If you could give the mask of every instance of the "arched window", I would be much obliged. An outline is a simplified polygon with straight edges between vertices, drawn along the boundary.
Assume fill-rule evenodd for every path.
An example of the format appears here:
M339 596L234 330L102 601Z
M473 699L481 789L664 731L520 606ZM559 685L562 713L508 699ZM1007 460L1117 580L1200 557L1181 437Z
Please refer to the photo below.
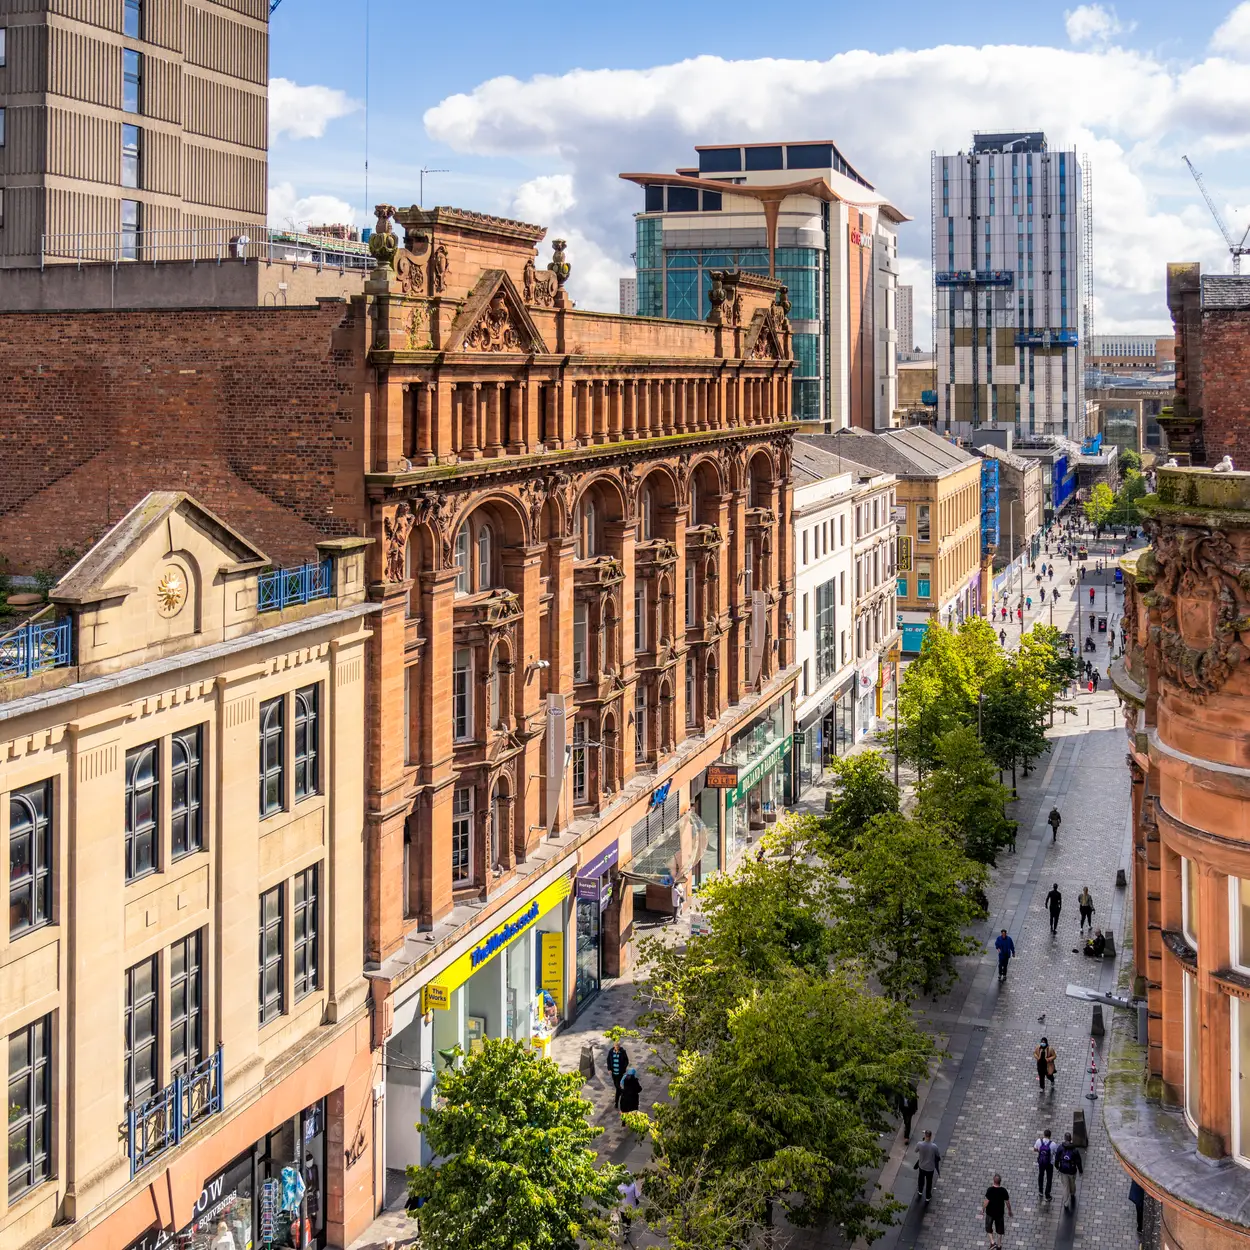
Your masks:
M492 531L488 525L484 524L478 528L477 541L477 587L479 591L488 589L493 585L492 568Z
M157 838L159 803L158 747L155 742L127 753L125 784L125 846L126 878L128 882L157 869Z
M454 560L457 571L456 584L456 594L468 594L472 592L471 575L470 546L471 542L470 533L467 522L462 524L457 533L454 546Z

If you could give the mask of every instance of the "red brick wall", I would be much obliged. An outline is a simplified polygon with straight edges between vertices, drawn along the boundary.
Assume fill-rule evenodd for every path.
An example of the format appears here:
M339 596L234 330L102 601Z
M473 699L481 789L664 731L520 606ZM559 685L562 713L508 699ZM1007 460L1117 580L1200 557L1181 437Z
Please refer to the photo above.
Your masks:
M185 489L281 563L308 558L319 536L363 533L363 325L356 307L327 301L318 306L278 309L0 313L0 550L11 572L62 571L73 547L80 554L150 489Z
M1237 470L1250 470L1250 309L1225 312L1207 312L1202 319L1203 431L1207 466L1213 466L1226 454L1231 456Z

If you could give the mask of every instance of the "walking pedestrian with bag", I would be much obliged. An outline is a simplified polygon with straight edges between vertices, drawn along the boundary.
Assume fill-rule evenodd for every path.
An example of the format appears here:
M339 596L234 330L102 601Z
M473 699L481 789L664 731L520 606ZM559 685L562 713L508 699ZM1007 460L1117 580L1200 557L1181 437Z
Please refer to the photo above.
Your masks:
M1001 1183L1001 1174L994 1173L990 1187L986 1190L983 1200L983 1210L985 1218L985 1228L988 1235L988 1244L991 1250L1001 1250L1005 1228L1005 1215L1014 1216L1011 1206L1009 1192Z
M940 1175L941 1155L936 1145L932 1140L932 1130L924 1130L922 1142L917 1146L917 1158L913 1168L918 1171L917 1195L922 1197L926 1204L931 1200L933 1181L935 1173Z
M1083 1173L1083 1164L1079 1151L1073 1143L1071 1133L1065 1133L1063 1142L1059 1149L1055 1166L1061 1177L1065 1193L1064 1209L1074 1212L1076 1204L1076 1176Z
M1080 917L1080 932L1084 931L1087 924L1092 931L1094 926L1092 918L1095 908L1088 886L1084 886L1078 897L1078 905Z
M621 1096L621 1083L629 1067L629 1059L627 1051L617 1038L607 1052L607 1065L614 1087L614 1106L619 1107Z
M1037 1155L1038 1177L1038 1190L1039 1200L1051 1201L1054 1167L1054 1162L1057 1145L1052 1139L1049 1127L1035 1143L1033 1147Z
M1050 921L1050 929L1052 937L1056 935L1062 906L1062 895L1056 881L1045 899L1045 904L1049 913Z
M1044 1091L1046 1086L1046 1080L1050 1081L1052 1089L1054 1088L1057 1055L1054 1048L1049 1045L1047 1037L1042 1037L1038 1045L1033 1052L1040 1089Z

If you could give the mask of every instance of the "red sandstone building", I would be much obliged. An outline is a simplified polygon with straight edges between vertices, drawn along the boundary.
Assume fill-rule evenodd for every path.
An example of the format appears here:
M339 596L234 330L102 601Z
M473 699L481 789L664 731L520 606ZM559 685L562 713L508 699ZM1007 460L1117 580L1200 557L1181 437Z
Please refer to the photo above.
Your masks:
M1162 1204L1163 1244L1178 1250L1250 1245L1250 815L1250 473L1173 466L1158 470L1157 494L1143 502L1151 548L1126 560L1125 655L1111 675L1125 708L1133 786L1132 946L1135 993L1147 1003L1147 1037L1117 1039L1103 1114L1112 1144L1129 1175ZM1183 423L1187 451L1212 463L1247 443L1245 392L1250 373L1250 278L1197 279L1196 266L1169 266L1169 298L1177 323L1177 429Z
M370 630L363 968L372 985L372 1031L361 1052L381 1052L373 1108L346 1121L343 1099L329 1090L329 1140L349 1144L353 1174L375 1177L374 1192L334 1217L346 1241L380 1203L377 1178L420 1157L415 1127L443 1051L484 1037L512 1036L540 1046L631 959L635 906L670 907L673 887L725 866L774 818L783 799L792 739L793 633L789 381L794 365L784 288L765 278L716 273L705 323L633 318L575 310L565 281L570 273L560 243L548 269L535 269L539 227L447 209L379 210L377 267L360 294L342 297L351 275L335 274L314 305L256 308L257 290L322 293L300 266L157 266L152 283L165 307L144 307L142 283L123 266L128 306L0 314L0 482L8 570L23 575L69 562L152 489L188 490L275 561L301 567L328 538L368 538ZM195 1186L198 1160L171 1150L114 1202L151 1204L161 1185ZM342 1151L325 1162L329 1192L342 1192ZM88 1213L54 1235L58 1245L89 1231Z

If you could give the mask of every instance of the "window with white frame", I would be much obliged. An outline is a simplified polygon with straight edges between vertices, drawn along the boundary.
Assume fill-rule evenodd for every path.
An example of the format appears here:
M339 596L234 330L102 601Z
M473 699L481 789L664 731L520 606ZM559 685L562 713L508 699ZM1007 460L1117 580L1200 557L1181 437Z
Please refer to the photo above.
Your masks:
M641 762L645 760L647 753L648 734L647 729L647 700L644 688L640 682L636 687L634 709L635 745L636 761Z
M578 720L573 724L571 755L572 782L574 802L583 803L587 801L588 793L587 766L587 724L585 720Z
M502 689L505 678L504 669L504 662L497 652L490 675L488 687L488 714L489 726L494 729L499 729L503 727L502 703Z
M468 594L472 592L471 559L471 539L468 523L463 523L457 532L454 544L454 561L457 571L455 590L457 594Z
M1228 877L1230 896L1231 921L1230 934L1230 964L1241 972L1250 973L1250 879ZM1246 1130L1250 1134L1250 1121ZM1250 1146L1250 1135L1246 1145Z
M589 678L588 641L588 604L583 600L575 603L574 608L573 635L573 666L575 682L586 682Z
M1195 977L1186 973L1182 975L1183 985L1184 1033L1184 1113L1192 1131L1197 1132L1199 1123L1201 1066L1200 1055L1199 997Z
M1198 901L1198 886L1199 874L1193 861L1182 857L1181 862L1182 904L1182 927L1185 938L1196 951L1199 946Z
M493 554L493 535L490 526L486 524L478 526L477 535L477 591L489 589L494 585L492 558Z
M642 489L640 501L640 533L642 541L651 541L654 536L654 493L648 485Z
M468 648L459 648L454 652L453 663L453 708L453 735L456 740L467 740L473 735L472 651Z
M1231 1077L1231 1102L1233 1135L1232 1154L1244 1165L1250 1165L1250 1003L1235 996L1230 996L1232 1037L1230 1073Z
M595 504L592 498L584 497L578 503L575 518L574 536L575 542L575 558L580 560L592 558L597 555L597 520Z
M698 572L696 562L688 559L685 572L685 623L688 628L696 626L698 622Z
M928 543L931 539L931 523L930 516L931 508L929 504L919 504L917 508L917 541Z
M473 792L472 787L459 787L454 791L452 818L452 885L461 885L470 883L472 879L472 848Z
M698 694L697 665L694 657L688 655L685 662L685 720L688 727L696 726L698 722L697 698Z
M646 650L647 642L647 597L646 582L638 581L635 586L634 599L634 648L636 652L642 652Z
M689 519L691 525L696 526L700 524L699 516L700 510L699 488L696 480L692 479L690 483L690 496Z

